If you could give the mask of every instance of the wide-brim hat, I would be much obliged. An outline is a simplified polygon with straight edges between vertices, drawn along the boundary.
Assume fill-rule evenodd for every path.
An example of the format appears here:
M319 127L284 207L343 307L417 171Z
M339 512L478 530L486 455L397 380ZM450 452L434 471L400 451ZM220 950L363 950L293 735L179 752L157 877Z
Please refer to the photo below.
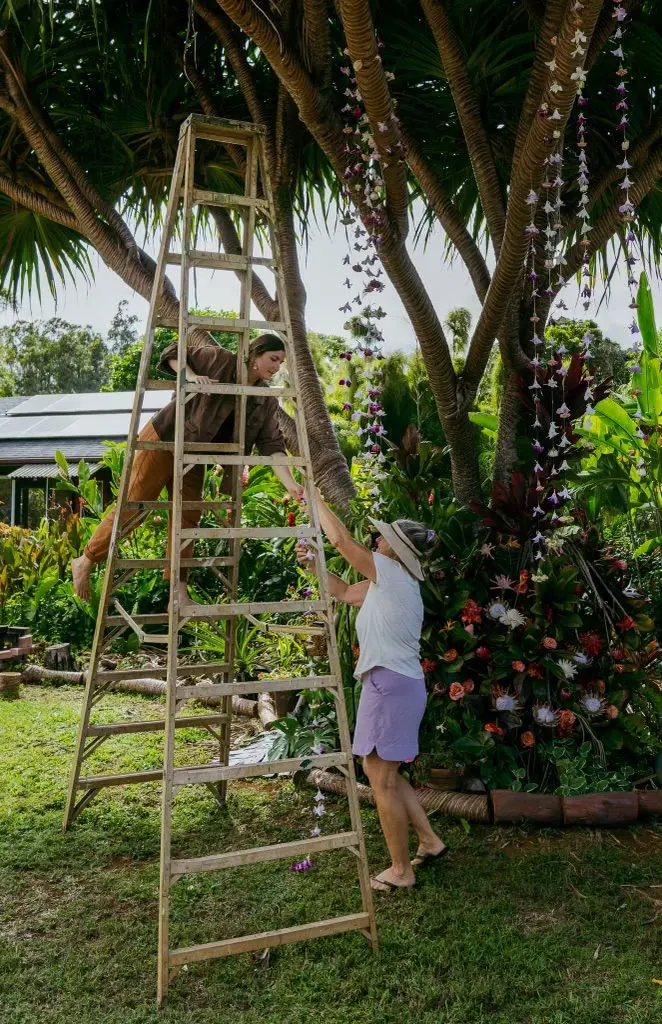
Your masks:
M400 528L397 522L391 524L371 519L369 521L386 541L405 567L417 580L422 581L424 576L419 553L415 547Z

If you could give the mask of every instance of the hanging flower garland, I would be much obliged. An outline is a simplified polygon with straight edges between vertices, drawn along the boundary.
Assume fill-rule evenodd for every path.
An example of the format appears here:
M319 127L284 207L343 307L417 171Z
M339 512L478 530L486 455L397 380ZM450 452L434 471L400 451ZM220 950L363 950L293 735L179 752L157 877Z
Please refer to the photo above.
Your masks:
M347 400L342 408L357 426L358 435L363 438L363 453L358 460L364 475L372 483L373 511L378 511L383 503L379 496L379 481L385 477L382 466L385 461L381 443L386 433L383 423L381 359L384 336L379 324L386 312L380 307L371 305L370 298L384 290L383 271L379 261L379 249L386 220L386 197L377 144L351 67L347 64L340 69L348 81L344 92L347 102L341 109L346 121L343 131L347 138L345 146L346 167L342 195L346 205L340 222L348 228L353 227L351 247L342 264L350 269L355 278L345 277L344 286L351 291L356 290L354 297L338 308L349 316L344 327L352 336L353 348L341 355L347 362L347 374L339 383L353 393L353 401ZM386 154L401 163L405 156L400 142L394 147L387 147ZM361 371L352 378L350 367L355 356L362 359ZM389 130L387 122L377 122L377 131L385 135ZM399 122L393 109L390 115L393 125ZM388 80L394 77L392 73L384 72ZM381 51L383 45L379 40L376 44ZM362 377L358 388L356 379Z

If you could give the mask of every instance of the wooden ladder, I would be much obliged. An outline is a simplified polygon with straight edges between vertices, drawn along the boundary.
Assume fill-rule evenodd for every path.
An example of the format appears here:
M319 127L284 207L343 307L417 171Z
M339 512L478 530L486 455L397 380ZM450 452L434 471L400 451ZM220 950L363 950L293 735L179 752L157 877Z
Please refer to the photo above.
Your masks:
M68 793L64 824L66 829L103 787L162 780L162 809L157 1000L161 1005L171 979L184 964L359 929L376 949L377 936L330 596L326 582L322 537L299 387L284 278L279 256L273 201L262 128L256 125L192 114L182 125L154 282L119 492ZM350 915L177 949L169 948L169 907L171 886L184 875L345 848L356 854L362 911ZM171 857L172 798L183 786L200 783L209 787L219 804L224 805L228 780L301 770L301 766L336 767L346 776L351 831L185 860ZM255 692L294 692L301 689L331 691L335 704L340 740L339 751L256 764L228 764L232 696ZM329 675L300 678L234 681L237 619L269 613L306 613L312 610L324 625L291 627L293 632L323 635L328 648ZM294 405L299 457L257 455L244 452L247 397L264 394L264 388L247 385L249 341L254 329L280 332L285 345L291 387L270 389L270 394L288 398ZM238 603L239 563L243 538L311 537L320 574L320 600ZM103 671L99 662L109 643L131 629L142 643L167 645L167 667L148 672L168 682L165 720L93 725L90 714L115 681L145 676L144 669ZM242 528L241 467L288 465L301 472L311 526L307 527ZM175 442L144 442L137 438L146 390L172 388L169 382L149 380L155 327L178 328ZM182 481L189 467L210 463L231 468L231 503L204 501L195 504L205 510L230 509L230 523L209 529L182 529ZM238 334L236 384L189 384L185 376L187 335L196 327ZM104 775L83 774L85 760L112 736L164 731L163 769ZM240 312L237 319L196 316L189 313L189 273L197 265L241 274ZM234 440L232 444L189 443L184 440L184 408L188 399L199 393L235 395ZM197 140L246 149L245 194L222 194L197 188L194 177ZM193 207L197 204L235 209L243 230L242 255L202 252L192 248ZM174 451L172 501L128 502L128 487L135 451L148 447ZM129 614L115 594L136 570L170 566L170 601L168 614ZM157 509L171 511L171 560L121 558L118 546L127 529ZM190 665L181 664L178 654L179 632L188 622L223 619L226 623L224 661ZM180 569L195 566L226 569L227 601L215 605L179 604ZM176 728L193 726L207 729L219 742L219 762L209 766L174 767ZM251 320L252 271L255 265L271 265L276 279L280 321L266 322ZM180 302L178 322L157 316L167 264L180 265ZM180 558L183 545L202 537L228 541L229 556ZM178 715L185 702L212 695L223 699L218 713ZM258 212L269 233L273 259L253 256ZM182 253L169 252L181 198L183 202ZM220 677L221 682L195 684L195 676ZM167 633L150 633L145 628L168 623Z

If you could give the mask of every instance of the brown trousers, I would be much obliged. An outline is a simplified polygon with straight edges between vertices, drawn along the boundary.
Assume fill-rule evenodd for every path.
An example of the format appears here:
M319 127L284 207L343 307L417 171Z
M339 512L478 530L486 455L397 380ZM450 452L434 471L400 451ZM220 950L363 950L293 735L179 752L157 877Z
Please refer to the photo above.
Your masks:
M128 490L128 501L149 501L158 499L163 487L167 488L168 498L172 501L173 457L169 451L140 450L135 455ZM94 563L102 562L107 556L116 509L112 509L99 524L85 549L84 554ZM193 466L183 477L182 501L201 501L204 484L204 465ZM181 519L183 528L194 528L200 520L201 510L184 508ZM156 441L160 440L150 420L140 433L139 440ZM194 546L192 541L182 549L181 558L191 557ZM171 540L172 516L169 525L166 557L169 557ZM124 523L134 515L136 510L127 509L123 519ZM169 568L164 570L164 578L169 578ZM187 576L183 569L182 578Z

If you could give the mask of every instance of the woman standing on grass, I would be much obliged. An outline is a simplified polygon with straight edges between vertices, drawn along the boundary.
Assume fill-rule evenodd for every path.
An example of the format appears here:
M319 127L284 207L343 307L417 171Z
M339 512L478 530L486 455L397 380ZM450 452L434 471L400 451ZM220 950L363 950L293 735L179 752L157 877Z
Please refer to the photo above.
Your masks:
M358 543L319 497L321 524L330 542L365 579L352 586L330 572L327 577L330 594L342 603L361 608L355 623L361 652L354 672L362 685L353 745L354 754L363 757L363 764L375 796L380 821L391 859L391 866L370 880L374 890L390 893L415 885L415 869L447 852L447 847L434 831L410 784L399 773L400 763L413 761L418 753L418 732L426 704L426 691L419 652L424 610L418 582L424 578L419 557L434 544L435 534L419 523L401 519L391 524L370 520L379 533L375 553ZM419 848L413 861L409 854L409 823L419 835ZM307 544L303 541L296 547L300 562L307 565Z

